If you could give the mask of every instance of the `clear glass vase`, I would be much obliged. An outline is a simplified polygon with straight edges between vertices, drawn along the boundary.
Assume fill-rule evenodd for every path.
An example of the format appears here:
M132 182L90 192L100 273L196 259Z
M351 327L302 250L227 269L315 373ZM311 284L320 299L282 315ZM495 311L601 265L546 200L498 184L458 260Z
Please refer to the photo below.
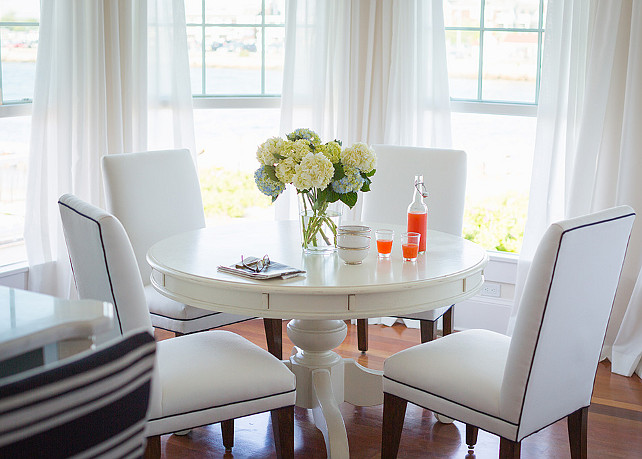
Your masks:
M306 193L298 193L299 219L301 234L302 247L305 253L329 253L335 251L337 247L337 229L340 224L342 209L341 202L331 203L315 200L314 195L311 191Z

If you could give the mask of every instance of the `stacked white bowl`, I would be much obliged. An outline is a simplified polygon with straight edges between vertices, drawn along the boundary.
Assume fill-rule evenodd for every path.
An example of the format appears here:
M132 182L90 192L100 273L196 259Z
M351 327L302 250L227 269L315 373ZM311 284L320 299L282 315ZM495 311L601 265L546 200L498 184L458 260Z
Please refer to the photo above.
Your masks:
M344 225L337 228L337 248L339 257L347 264L352 265L360 264L367 256L370 248L371 230L369 226L355 225Z

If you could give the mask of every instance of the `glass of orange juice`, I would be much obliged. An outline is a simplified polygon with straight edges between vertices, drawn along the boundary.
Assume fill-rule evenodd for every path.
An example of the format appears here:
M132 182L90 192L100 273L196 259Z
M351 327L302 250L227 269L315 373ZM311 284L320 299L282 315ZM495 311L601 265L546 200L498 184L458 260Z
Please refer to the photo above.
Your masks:
M417 258L418 253L421 234L413 232L407 232L401 234L402 255L405 262L406 261L415 262Z
M378 257L386 259L390 257L392 248L393 242L394 231L389 229L380 229L375 231L376 242L377 246Z

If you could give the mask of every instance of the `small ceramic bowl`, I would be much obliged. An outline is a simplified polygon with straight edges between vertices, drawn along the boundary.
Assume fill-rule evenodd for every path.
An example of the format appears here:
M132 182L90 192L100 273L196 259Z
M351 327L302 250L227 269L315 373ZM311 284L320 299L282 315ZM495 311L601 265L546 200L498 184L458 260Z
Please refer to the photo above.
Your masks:
M366 248L370 246L371 235L370 237L371 230L370 227L358 225L347 225L343 226L339 226L337 230L337 246L345 248Z
M339 257L348 265L354 265L361 264L362 262L367 256L369 252L369 247L360 247L356 248L352 247L346 247L338 246L337 249Z

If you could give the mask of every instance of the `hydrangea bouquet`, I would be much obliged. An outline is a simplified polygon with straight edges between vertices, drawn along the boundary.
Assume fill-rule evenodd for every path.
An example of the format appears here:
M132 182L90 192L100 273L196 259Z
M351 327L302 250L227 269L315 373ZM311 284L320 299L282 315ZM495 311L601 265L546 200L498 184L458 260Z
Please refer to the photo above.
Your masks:
M302 246L308 252L322 251L336 247L336 234L340 213L332 209L332 204L342 202L351 208L357 203L358 191L366 192L370 190L371 178L375 173L376 159L373 149L364 143L357 143L344 149L340 140L323 143L317 133L309 129L296 129L284 138L272 137L258 147L257 158L260 164L254 175L257 186L261 192L275 200L285 189L287 184L291 184L296 188L299 199L299 208L301 216Z

